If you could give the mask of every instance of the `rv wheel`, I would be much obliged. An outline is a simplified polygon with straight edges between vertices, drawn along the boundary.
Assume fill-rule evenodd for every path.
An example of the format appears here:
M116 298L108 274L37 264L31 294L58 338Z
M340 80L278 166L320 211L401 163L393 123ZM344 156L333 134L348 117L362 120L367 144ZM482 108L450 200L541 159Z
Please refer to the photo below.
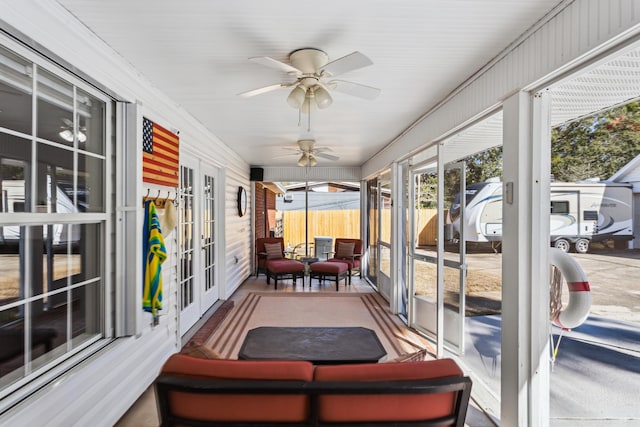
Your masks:
M559 249L566 253L569 252L570 248L570 242L565 239L559 239L554 242L554 247Z
M585 239L578 239L574 244L575 249L577 253L581 253L582 254L587 253L587 252L589 248L589 240Z

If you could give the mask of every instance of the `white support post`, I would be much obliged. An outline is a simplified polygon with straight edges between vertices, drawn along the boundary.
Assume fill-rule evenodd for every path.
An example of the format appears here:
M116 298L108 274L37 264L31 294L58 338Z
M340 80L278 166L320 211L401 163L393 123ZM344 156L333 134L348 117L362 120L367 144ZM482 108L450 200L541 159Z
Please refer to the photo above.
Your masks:
M444 147L443 143L438 143L437 168L437 240L436 244L437 252L437 262L436 266L437 274L437 309L436 332L437 336L436 349L437 358L442 358L444 354L444 207Z
M391 245L390 276L390 309L394 314L398 314L401 308L402 294L405 288L405 279L401 274L400 268L402 261L402 255L404 252L404 242L402 238L402 227L407 227L403 220L402 185L402 167L395 161L391 167L391 195L392 199L391 218L391 230L390 241Z
M548 425L548 403L544 403L542 396L548 395L548 368L544 350L548 344L546 340L548 314L548 288L544 286L548 281L546 254L548 243L548 202L549 163L548 142L541 143L543 132L532 132L532 103L530 93L520 92L507 99L503 105L503 219L502 308L501 425L528 426ZM547 301L545 306L543 293L547 294ZM543 335L546 342L540 342ZM546 316L546 322L540 319Z
M550 189L551 139L550 116L550 97L546 91L533 96L532 127L532 152L531 157L532 171L532 195L531 200L532 210L531 233L532 237L531 252L531 262L533 267L531 273L530 306L534 308L531 312L531 328L530 332L531 354L529 393L529 426L549 426L550 414L549 390L550 386L550 357L551 351L549 339L550 323L549 317L550 305L550 266L548 260L548 254L550 230Z

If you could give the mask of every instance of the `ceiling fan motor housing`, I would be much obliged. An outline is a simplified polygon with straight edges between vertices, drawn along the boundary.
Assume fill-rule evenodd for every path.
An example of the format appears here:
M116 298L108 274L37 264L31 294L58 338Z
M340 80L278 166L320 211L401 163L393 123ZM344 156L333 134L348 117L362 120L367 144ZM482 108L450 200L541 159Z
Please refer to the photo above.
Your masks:
M298 144L302 152L307 153L311 152L314 148L315 140L309 139L303 139L298 141Z
M329 59L327 54L323 51L315 48L302 48L294 51L290 53L289 58L291 65L306 74L316 74L319 69L327 64Z

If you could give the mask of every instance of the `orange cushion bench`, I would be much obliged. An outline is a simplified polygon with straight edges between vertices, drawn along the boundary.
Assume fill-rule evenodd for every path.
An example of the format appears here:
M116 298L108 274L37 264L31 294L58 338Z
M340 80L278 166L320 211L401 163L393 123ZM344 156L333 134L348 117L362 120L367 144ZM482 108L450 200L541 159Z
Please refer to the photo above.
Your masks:
M177 425L247 425L259 423L318 426L341 425L357 425L363 423L398 426L404 423L425 426L464 426L472 383L452 359L446 359L400 363L332 365L315 366L305 361L250 361L201 359L182 354L174 354L165 364L155 383L157 399L162 426Z

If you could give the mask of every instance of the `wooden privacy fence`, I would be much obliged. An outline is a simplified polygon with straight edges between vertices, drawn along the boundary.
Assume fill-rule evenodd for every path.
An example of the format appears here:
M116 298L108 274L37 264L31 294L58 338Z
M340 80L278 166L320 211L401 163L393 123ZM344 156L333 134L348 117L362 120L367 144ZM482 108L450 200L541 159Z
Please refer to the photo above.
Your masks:
M419 209L417 212L417 246L430 246L436 244L437 236L437 209Z
M360 210L334 210L308 211L308 243L314 243L314 237L320 236L336 238L360 238ZM304 230L305 230L305 211L283 211L283 234L285 245L289 244L294 245L305 242Z
M360 238L360 210L322 210L322 211L308 211L308 242L313 244L314 238L319 236L335 238ZM283 234L285 245L289 244L293 246L305 242L304 232L305 228L305 211L283 211ZM432 245L436 244L437 228L437 209L419 209L417 213L417 229L418 245ZM389 210L382 210L381 239L390 242L391 219Z

